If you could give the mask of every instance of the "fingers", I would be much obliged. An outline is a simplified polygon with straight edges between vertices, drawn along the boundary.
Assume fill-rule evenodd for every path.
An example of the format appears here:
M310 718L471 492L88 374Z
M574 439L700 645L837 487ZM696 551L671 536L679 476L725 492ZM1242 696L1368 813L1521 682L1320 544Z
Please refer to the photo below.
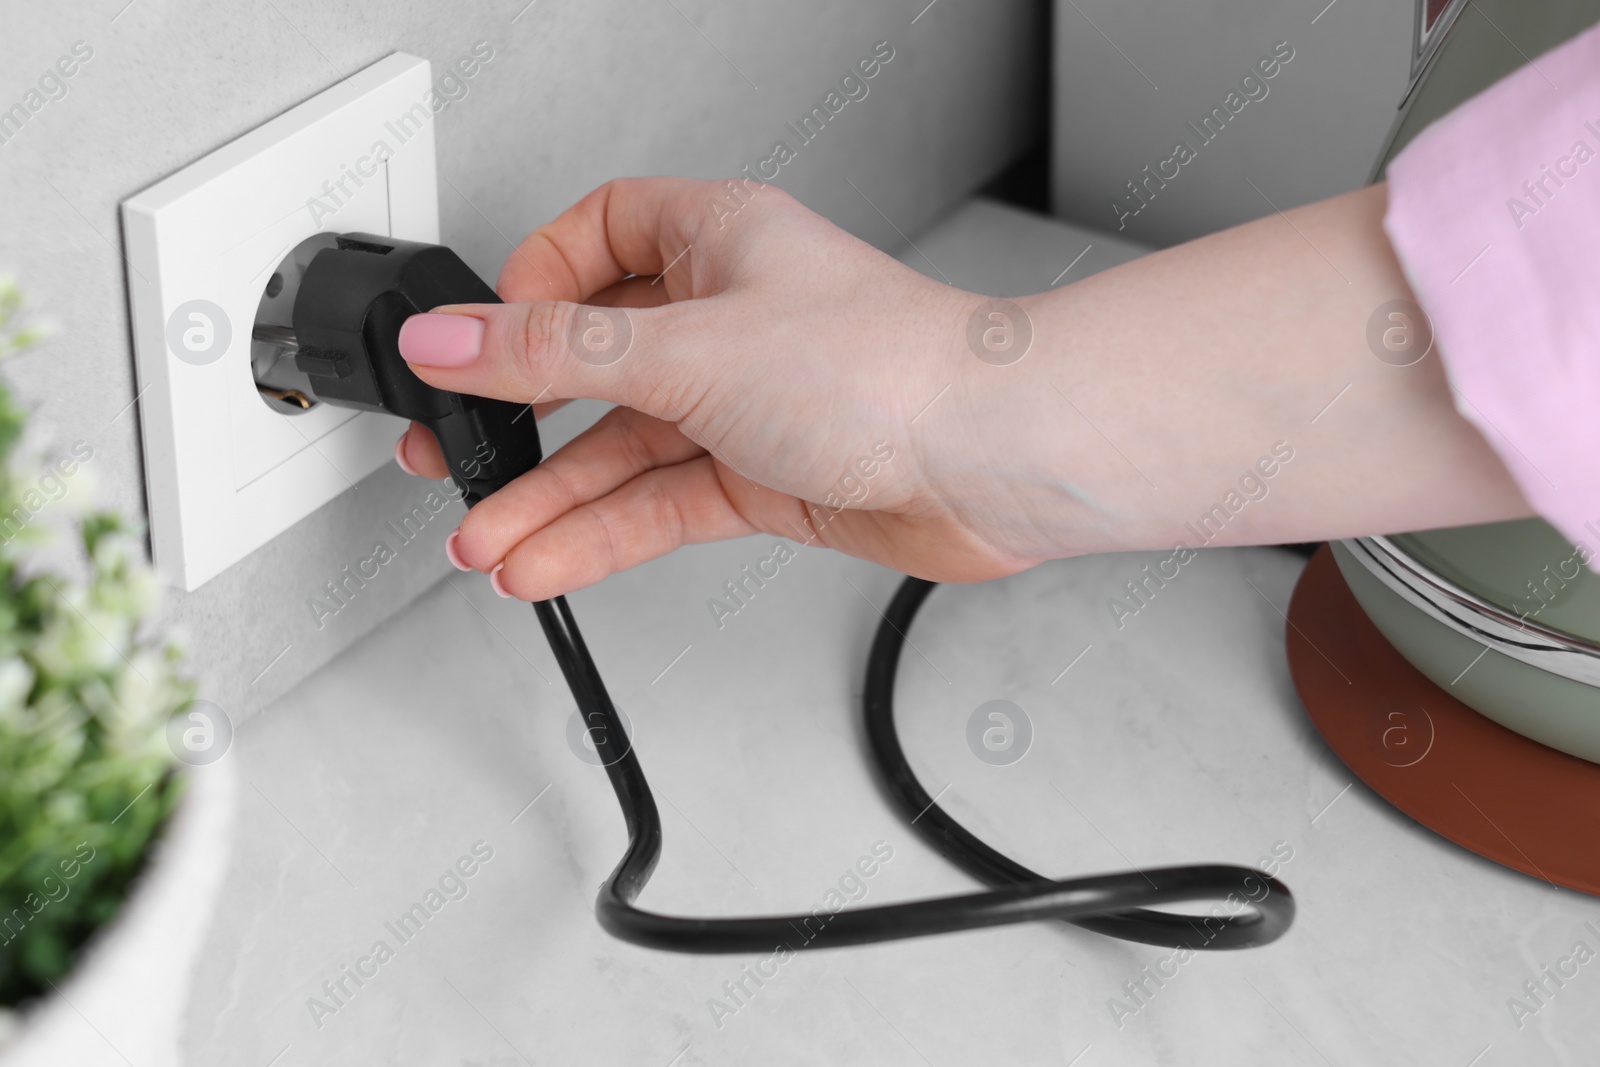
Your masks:
M715 193L716 183L672 178L617 179L597 188L556 219L528 235L508 259L495 289L506 302L550 300L581 302L632 274L655 276L689 244L706 220L707 205Z
M429 430L413 422L396 442L395 461L407 474L437 480L448 477L449 471L436 440Z
M669 301L668 289L655 278L636 277L627 278L588 297L585 302L591 305L622 308L627 307L647 308L661 306Z
M421 379L439 388L522 402L545 396L559 400L592 396L662 416L668 398L694 388L674 371L687 346L679 338L694 337L698 351L714 331L721 304L704 310L697 299L673 304L684 297L716 295L715 250L723 239L718 210L724 210L725 183L654 178L611 181L523 241L508 261L496 290L509 303L453 305L407 319L399 336L400 351ZM785 202L774 192L771 203Z
M397 464L408 474L438 480L449 476L449 470L434 436L426 427L413 422L396 443L395 457ZM565 406L569 402L564 400L533 405L533 415L536 421L541 419Z
M407 318L399 334L399 351L420 379L440 389L524 403L539 399L597 398L660 416L668 409L667 397L693 389L693 375L685 373L685 357L699 350L683 344L683 337L705 338L712 331L711 312L684 310L698 303L650 308L607 308L563 302L543 302L526 304L458 305Z
M478 504L463 521L453 543L455 558L480 571L491 571L520 542L568 512L606 496L650 470L673 466L705 454L703 449L682 435L673 424L618 407L605 415L592 426L536 467Z
M517 544L490 575L497 592L525 600L541 600L582 588L611 574L660 557L685 544L698 543L747 535L757 531L733 507L719 479L713 458L707 455L678 465L651 470L597 500L574 509Z

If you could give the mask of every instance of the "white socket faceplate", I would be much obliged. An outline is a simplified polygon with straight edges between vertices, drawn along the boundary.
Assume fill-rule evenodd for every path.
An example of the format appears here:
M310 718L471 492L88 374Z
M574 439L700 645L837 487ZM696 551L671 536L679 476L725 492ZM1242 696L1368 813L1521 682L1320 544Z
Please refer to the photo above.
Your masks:
M437 243L438 214L430 66L426 60L397 52L123 202L122 208L130 268L129 284L154 562L166 582L193 591L389 461L404 424L396 418L321 405L292 417L272 411L258 395L250 369L251 331L262 293L276 266L296 244L321 231L359 231Z

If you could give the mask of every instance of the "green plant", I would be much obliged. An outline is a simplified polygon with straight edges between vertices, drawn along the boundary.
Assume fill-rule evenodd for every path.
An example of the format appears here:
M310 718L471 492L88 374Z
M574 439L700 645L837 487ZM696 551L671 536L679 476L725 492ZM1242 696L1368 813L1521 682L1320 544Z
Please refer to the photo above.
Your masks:
M183 673L177 647L147 632L159 590L143 564L136 534L116 515L94 511L75 520L87 564L78 578L29 565L28 549L50 539L41 520L40 476L19 455L27 413L0 384L0 1005L15 1005L48 989L71 968L76 954L94 931L114 917L182 786L165 733L167 718L194 698L194 685ZM20 325L22 298L13 282L0 278L0 357L27 348L41 335ZM5 1009L0 1006L0 1036L6 1028Z

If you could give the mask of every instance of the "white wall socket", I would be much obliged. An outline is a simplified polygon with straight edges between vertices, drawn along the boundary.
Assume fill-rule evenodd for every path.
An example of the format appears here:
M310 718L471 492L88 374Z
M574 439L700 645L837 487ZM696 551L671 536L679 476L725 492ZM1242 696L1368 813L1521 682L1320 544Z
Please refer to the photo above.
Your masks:
M437 243L438 214L430 66L426 60L397 52L123 202L152 544L156 569L168 583L192 591L389 461L404 424L392 417L320 405L295 416L272 411L257 392L251 369L251 335L258 305L279 261L298 244L316 233L361 231Z

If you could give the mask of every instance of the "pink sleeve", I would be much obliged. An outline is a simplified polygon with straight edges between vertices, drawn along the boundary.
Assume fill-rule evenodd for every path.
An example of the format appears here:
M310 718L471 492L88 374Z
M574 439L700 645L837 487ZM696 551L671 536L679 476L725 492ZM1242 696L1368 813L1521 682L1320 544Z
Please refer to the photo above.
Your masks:
M1418 299L1434 325L1436 343L1460 411L1497 451L1533 508L1570 539L1600 549L1600 196L1600 31L1599 25L1519 70L1423 131L1390 165L1386 228Z

